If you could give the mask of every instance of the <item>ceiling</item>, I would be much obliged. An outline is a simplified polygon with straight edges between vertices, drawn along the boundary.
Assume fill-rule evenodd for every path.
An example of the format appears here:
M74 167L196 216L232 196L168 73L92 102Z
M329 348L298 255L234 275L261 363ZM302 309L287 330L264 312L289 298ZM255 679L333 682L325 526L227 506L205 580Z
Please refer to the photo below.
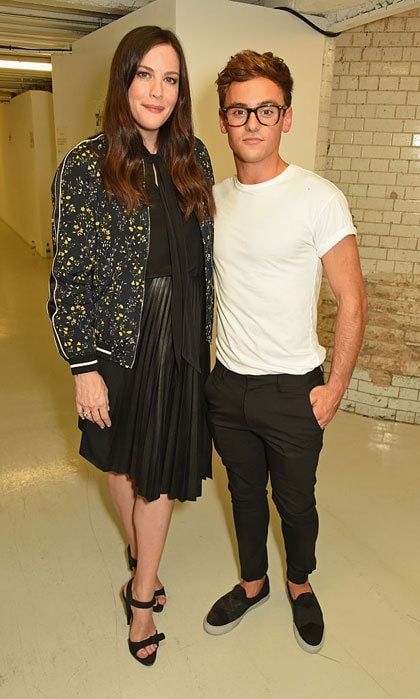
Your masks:
M71 52L72 42L128 13L147 5L151 0L66 0L40 0L33 2L27 2L23 0L0 1L0 59L22 59L48 63L53 52ZM325 28L339 30L362 24L376 18L420 6L420 0L318 0L235 0L240 2L271 7L286 6L307 15L314 15L311 19ZM8 70L0 68L0 101L8 101L12 97L28 89L51 89L51 75L35 70Z

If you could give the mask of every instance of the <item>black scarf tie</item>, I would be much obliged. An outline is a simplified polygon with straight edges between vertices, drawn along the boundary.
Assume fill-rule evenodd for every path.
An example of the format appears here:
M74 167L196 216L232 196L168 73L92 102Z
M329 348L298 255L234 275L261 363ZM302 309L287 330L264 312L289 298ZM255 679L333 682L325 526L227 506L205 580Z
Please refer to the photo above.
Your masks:
M166 220L172 275L171 319L173 342L176 365L179 371L181 357L200 373L200 357L199 353L200 335L200 317L195 317L190 291L190 281L188 273L188 262L185 237L185 219L178 202L175 188L163 159L158 154L152 155L146 151L145 159L155 168L160 195Z

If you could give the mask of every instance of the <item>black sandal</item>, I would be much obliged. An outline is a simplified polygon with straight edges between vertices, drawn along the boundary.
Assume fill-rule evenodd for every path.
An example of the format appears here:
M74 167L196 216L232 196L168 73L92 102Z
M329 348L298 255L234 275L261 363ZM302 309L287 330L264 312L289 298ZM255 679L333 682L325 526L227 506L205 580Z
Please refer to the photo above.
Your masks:
M128 637L128 644L131 655L142 664L146 666L152 666L156 660L158 647L155 651L144 658L142 658L137 655L138 651L150 645L157 645L159 648L159 642L165 639L165 635L162 633L158 633L157 629L153 635L139 642L132 641ZM126 595L122 590L123 599L125 603L127 616L127 623L130 627L133 616L132 607L143 609L148 609L153 608L156 599L154 598L148 602L143 602L133 599L132 594L132 579L130 579L127 585Z
M127 552L128 564L131 571L135 570L137 566L137 559L132 556L131 553L130 544L127 547ZM166 605L158 603L155 599L155 603L152 610L156 613L161 613ZM166 596L165 588L163 586L159 589L155 590L155 597Z

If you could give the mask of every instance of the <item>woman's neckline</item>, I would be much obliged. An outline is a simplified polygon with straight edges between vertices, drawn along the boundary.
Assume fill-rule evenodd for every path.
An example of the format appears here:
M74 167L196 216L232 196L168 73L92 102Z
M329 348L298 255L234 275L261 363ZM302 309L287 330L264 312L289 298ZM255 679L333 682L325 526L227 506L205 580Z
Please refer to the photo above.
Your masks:
M156 153L151 153L144 145L144 152L145 156L151 159L155 159L157 158L159 154L157 150Z

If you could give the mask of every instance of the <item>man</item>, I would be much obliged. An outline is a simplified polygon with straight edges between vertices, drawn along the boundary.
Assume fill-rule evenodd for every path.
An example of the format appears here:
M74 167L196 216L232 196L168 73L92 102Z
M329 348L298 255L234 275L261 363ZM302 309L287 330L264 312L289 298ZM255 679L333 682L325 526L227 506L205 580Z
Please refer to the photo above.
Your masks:
M290 130L292 122L292 79L287 65L273 54L244 51L232 57L217 79L220 106L220 126L233 152L238 175L216 185L215 274L217 297L217 363L206 384L210 421L216 447L227 469L243 580L214 604L203 623L206 632L217 635L234 629L246 613L269 598L266 543L269 517L266 485L270 475L273 499L281 518L287 559L287 592L292 609L296 641L311 654L320 650L325 635L322 611L307 577L316 567L315 552L318 524L314 491L316 470L325 428L335 414L352 375L362 339L366 316L366 301L352 219L344 196L333 184L311 172L284 161L279 154L280 136ZM328 381L324 386L322 366L326 351L319 345L316 330L317 304L323 267L338 304L332 367Z

